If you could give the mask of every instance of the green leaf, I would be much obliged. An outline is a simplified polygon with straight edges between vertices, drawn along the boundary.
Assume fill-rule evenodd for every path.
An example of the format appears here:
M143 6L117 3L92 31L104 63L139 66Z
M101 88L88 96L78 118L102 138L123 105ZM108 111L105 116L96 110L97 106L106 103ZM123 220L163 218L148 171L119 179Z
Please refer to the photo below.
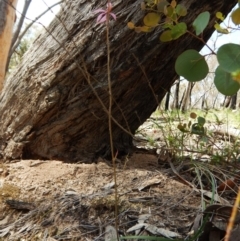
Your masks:
M165 42L166 42L177 39L178 38L184 34L186 33L187 29L187 25L183 22L181 23L179 23L175 25L168 25L168 28L170 28L170 30L167 30L162 33L160 37L160 41Z
M206 121L205 118L199 116L197 119L199 125L203 126L204 125Z
M225 71L220 67L222 66L218 66L215 72L215 74L214 83L219 92L227 96L231 96L235 94L236 94L240 87L240 86L237 82L232 79L231 74Z
M175 9L177 14L180 16L186 16L187 14L187 10L185 6L181 4L179 4L175 7L177 8Z
M166 1L165 0L161 0L163 1L159 1L161 2L157 4L157 7L158 11L164 13L164 8L170 4Z
M184 52L180 55L178 57L175 63L175 69L178 75L182 76L191 82L199 81L205 78L209 71L208 66L204 57L197 52L196 50L191 49Z
M171 20L175 22L177 22L178 18L178 14L177 16L176 12L174 12L171 17Z
M176 39L180 37L181 36L186 33L187 29L187 27L186 23L182 22L180 23L179 23L173 26L171 30L172 38L172 39Z
M231 16L232 20L235 25L239 25L240 23L240 8L238 8L232 12Z
M191 132L192 134L203 135L205 134L205 128L201 125L199 123L195 123L192 125Z
M171 30L167 30L163 32L160 36L160 41L163 42L168 42L172 40L172 35Z
M163 29L172 29L173 25L171 22L165 22L162 26Z
M149 13L144 17L143 21L146 26L151 27L155 27L157 24L158 26L158 24L160 20L160 15L156 13Z
M217 53L217 57L219 64L223 70L229 73L237 71L239 68L240 70L240 45L231 43L227 44L225 44L220 47Z
M209 22L210 17L210 13L208 11L200 13L194 21L193 24L193 26L196 32L196 35L198 35L204 31L204 30L207 26Z
M164 13L167 17L171 18L174 12L174 8L170 5L170 6L166 7L165 6Z

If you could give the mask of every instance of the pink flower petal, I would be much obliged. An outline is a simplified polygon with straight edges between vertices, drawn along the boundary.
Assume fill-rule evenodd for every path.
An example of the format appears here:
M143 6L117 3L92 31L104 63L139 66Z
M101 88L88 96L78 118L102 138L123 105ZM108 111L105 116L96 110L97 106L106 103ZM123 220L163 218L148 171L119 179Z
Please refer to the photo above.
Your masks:
M106 21L106 15L105 15L101 18L102 19L98 21L98 23L102 23Z
M113 18L115 21L117 17L116 16L114 13L110 13L110 14Z
M105 13L106 11L102 9L97 9L92 12L94 13Z
M106 10L102 9L97 9L93 11L96 14L100 13L97 18L97 23L102 23L106 21L107 21L107 20L108 15L110 19L111 16L115 21L117 17L116 16L114 13L111 13L112 8L112 4L111 3L107 3L107 8Z
M102 13L98 15L97 19L97 23L101 23L102 18L106 17L105 16L105 13Z

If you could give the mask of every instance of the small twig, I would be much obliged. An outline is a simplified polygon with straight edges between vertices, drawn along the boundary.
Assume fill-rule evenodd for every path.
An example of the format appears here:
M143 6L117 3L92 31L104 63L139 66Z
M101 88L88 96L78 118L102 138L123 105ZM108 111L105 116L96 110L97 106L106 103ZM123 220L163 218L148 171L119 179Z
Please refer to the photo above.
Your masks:
M39 15L33 20L31 20L31 24L30 22L23 31L18 37L18 40L15 44L14 42L14 46L12 46L11 50L11 54L13 53L19 44L20 44L21 40L32 25L37 22L38 18L39 19L43 16L54 7L62 3L62 1L60 1L48 7L48 9L47 9Z
M187 30L187 33L194 37L200 41L205 45L206 45L206 46L212 53L213 54L217 55L216 54L215 52L209 45L208 46L204 40L191 32Z
M230 239L230 237L234 224L238 211L238 207L240 202L240 188L239 188L237 197L234 204L230 218L227 226L226 233L224 240L225 241L229 241Z
M18 24L15 32L14 33L11 44L11 50L12 48L12 47L15 43L17 39L22 28L25 17L30 5L32 0L25 0L25 2L23 10Z

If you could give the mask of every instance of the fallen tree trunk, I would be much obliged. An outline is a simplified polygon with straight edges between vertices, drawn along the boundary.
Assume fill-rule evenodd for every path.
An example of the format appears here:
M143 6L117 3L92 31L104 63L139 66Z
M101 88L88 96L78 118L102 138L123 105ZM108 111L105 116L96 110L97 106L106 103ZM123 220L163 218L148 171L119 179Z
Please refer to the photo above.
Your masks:
M93 161L96 156L108 156L109 149L108 115L107 111L109 98L107 81L106 60L106 26L96 24L96 17L92 11L105 5L95 2L80 0L82 1L64 1L61 11L45 32L41 34L27 53L19 67L8 79L0 97L0 103L1 145L0 150L2 157L10 159L21 158L56 158L68 161ZM174 68L175 58L186 49L192 48L200 50L203 44L189 35L185 35L176 41L168 43L159 43L160 29L148 34L137 34L126 27L128 20L140 24L144 15L139 6L142 0L133 0L125 1L115 0L113 11L117 16L117 22L110 22L111 72L113 97L114 103L112 107L114 148L120 153L128 153L132 145L132 136L137 128L145 121L156 108L177 77ZM206 41L214 30L215 14L218 10L226 15L236 3L226 1L207 1L186 0L181 2L188 8L188 14L183 20L187 23L190 29L193 21L200 12L207 11L211 12L211 20L209 26L203 34Z

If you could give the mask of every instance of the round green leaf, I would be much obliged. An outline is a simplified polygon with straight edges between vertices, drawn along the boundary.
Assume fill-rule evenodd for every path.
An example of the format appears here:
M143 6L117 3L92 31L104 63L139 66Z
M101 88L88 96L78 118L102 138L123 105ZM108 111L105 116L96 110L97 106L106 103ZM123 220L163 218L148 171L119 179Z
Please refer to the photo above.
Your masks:
M175 63L175 69L178 75L182 76L191 82L199 81L205 78L209 71L208 66L206 62L204 57L197 52L196 50L191 49L184 52L180 55L178 57Z
M240 23L240 8L238 8L232 12L231 16L232 20L235 25L239 25Z
M235 94L236 94L240 87L240 86L237 82L232 79L231 74L225 71L220 67L222 66L218 66L215 72L215 74L214 83L219 92L227 96L231 96Z
M143 21L145 25L150 27L154 27L159 23L160 19L160 15L156 13L149 13L144 17Z
M171 30L167 30L163 32L160 36L160 41L163 42L168 42L172 40L172 35Z
M180 37L181 36L186 33L187 29L187 25L183 22L182 22L180 23L179 23L173 26L171 30L172 38L172 39L176 39Z
M193 26L196 32L196 35L198 35L204 31L204 30L207 26L209 22L210 17L210 13L208 11L200 13L194 21L193 24Z
M205 118L204 118L200 116L197 118L197 120L199 125L203 126L204 125L206 121Z
M240 69L240 45L231 43L227 44L225 44L220 47L217 53L217 57L219 64L223 70L229 73L236 71L239 69Z
M181 4L178 4L176 7L176 13L180 16L186 16L187 14L187 10L185 6Z

